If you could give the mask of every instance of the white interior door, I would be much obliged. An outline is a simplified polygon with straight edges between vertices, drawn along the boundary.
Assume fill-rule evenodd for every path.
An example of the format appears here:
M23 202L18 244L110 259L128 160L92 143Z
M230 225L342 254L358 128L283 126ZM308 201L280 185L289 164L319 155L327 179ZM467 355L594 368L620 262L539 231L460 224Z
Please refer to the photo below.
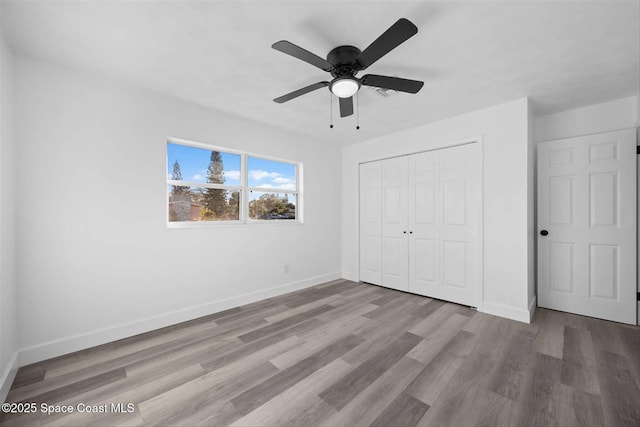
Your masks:
M479 284L481 180L480 160L481 156L479 144L475 143L412 155L409 160L409 291L467 305L476 306L476 296Z
M538 146L538 304L543 307L632 324L636 324L636 151L635 130L626 130L542 143Z
M382 160L382 284L395 289L408 291L408 253L407 238L408 234L407 221L407 168L408 160L406 156Z
M360 165L360 280L371 283L381 285L382 279L382 162L378 161Z

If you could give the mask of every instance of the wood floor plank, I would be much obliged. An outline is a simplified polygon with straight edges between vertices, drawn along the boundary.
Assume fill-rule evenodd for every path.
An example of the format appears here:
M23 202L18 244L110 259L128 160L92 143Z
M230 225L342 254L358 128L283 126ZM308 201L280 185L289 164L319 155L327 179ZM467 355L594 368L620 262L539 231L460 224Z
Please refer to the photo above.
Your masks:
M562 383L577 389L583 390L589 393L600 394L599 382L597 376L597 366L590 332L565 326L565 332L563 350Z
M462 392L450 395L446 402L436 402L436 406L430 408L422 419L418 422L418 426L497 426L518 425L512 422L512 415L514 402L504 397L487 390L477 383Z
M573 404L576 417L580 426L605 426L605 420L603 412L601 399L599 395L596 395L579 390L573 390Z
M475 335L461 329L451 341L434 357L406 388L405 392L417 398L426 404L432 405L437 399L442 391L450 384L451 380L475 344Z
M241 414L247 414L308 376L363 342L363 339L354 335L349 335L344 338L332 343L322 350L315 354L278 373L243 393L232 398L231 402Z
M640 391L629 368L629 364L626 357L606 351L599 352L599 366L598 375L600 383L605 420L607 425L624 426L636 426L640 425Z
M515 334L508 347L502 360L496 366L490 375L488 385L488 389L500 395L517 402L526 374L526 370L528 366L532 352L532 348L535 335L527 331L520 331Z
M27 403L35 403L39 409L42 404L55 405L71 397L82 395L88 391L113 382L126 378L125 370L121 368L94 376L86 379L35 395L30 396ZM36 420L40 417L41 412L36 411L33 417L25 416L21 413L0 413L0 424L7 423L9 425L18 423L11 420L17 418L21 418L29 422Z
M271 304L273 305L258 308L248 309L243 309L230 313L227 315L216 319L216 324L221 327L231 324L235 325L238 321L242 320L246 321L249 319L254 319L258 318L266 321L267 317L279 313L287 312L288 308L283 304Z
M330 405L323 405L317 395L321 391L350 371L353 367L348 363L338 358L304 378L235 422L233 426L238 427L242 426L269 425L277 426L294 425L301 425L301 418L308 412L314 411L325 416L329 413L335 412L334 408L328 409ZM304 418L304 423L311 423L313 416L307 414Z
M225 352L211 354L209 357L201 361L201 365L207 370L211 371L235 362L249 355L253 355L262 350L279 344L287 341L295 335L289 331L285 330L275 334L269 335L261 339L256 340ZM299 343L302 342L296 338L295 341ZM293 328L300 325L293 325ZM289 348L295 347L292 344ZM311 319L311 321L316 322Z
M399 295L399 297L395 298L391 301L381 305L375 310L374 310L364 316L370 319L377 319L388 318L395 315L399 312L413 306L417 308L418 305L414 302L412 302L413 298L412 294L408 294L396 291Z
M371 302L371 303L380 307L385 305L398 299L404 295L400 292L387 292L372 301Z
M250 342L266 336L283 330L292 326L296 326L302 322L310 319L319 314L335 309L333 306L326 304L312 309L292 316L241 335L237 337L244 342Z
M361 364L337 382L323 391L319 396L328 403L339 410L343 408L364 389L376 380L420 342L420 337L407 332L369 359Z
M559 319L560 316L555 312L551 310L539 310L539 314L540 330L535 339L533 350L537 352L549 355L558 359L562 359L563 355L564 341L564 325Z
M28 385L41 382L45 379L46 366L40 364L29 367L20 368L17 373L12 384L12 389L18 389Z
M443 304L436 309L428 316L408 331L421 337L425 337L439 330L440 326L445 325L450 317L455 314L457 307L455 304ZM457 315L462 322L468 322L470 318L461 315Z
M369 293L359 296L358 300L352 300L348 298L342 300L344 304L331 304L337 307L333 310L317 315L316 318L325 321L333 321L343 316L350 316L354 311L358 311L358 315L362 316L378 308L378 306L371 303L376 297L376 293Z
M622 346L622 350L620 354L636 355L638 357L628 357L629 368L632 373L636 383L640 388L640 330L637 328L625 325L618 328L618 333Z
M410 314L417 317L426 318L441 307L447 303L445 301L437 300L432 300L428 302L428 303L418 307Z
M523 391L523 395L519 400L518 425L543 426L557 425L557 420L561 381L562 360L543 353L535 353L534 357L532 370L529 372L527 385Z
M366 339L366 342L347 353L342 358L353 365L357 365L365 361L370 358L372 354L375 354L387 347L400 336L420 321L420 318L412 316L405 316L402 320L389 325L369 321L368 325L367 332L363 332L363 327L353 332ZM371 328L372 323L375 327Z
M458 334L464 325L468 322L469 318L459 314L454 313L447 317L444 322L434 323L432 328L420 330L424 339L409 352L408 356L427 364Z
M489 375L499 363L500 358L495 349L496 343L490 340L485 336L473 334L474 339L468 341L461 346L461 354L466 355L451 377L446 386L439 390L430 404L430 409L418 423L419 426L437 426L446 425L455 426L478 425L486 426L501 425L509 425L511 421L514 405L511 400L497 394L488 389ZM499 351L508 347L507 343L501 343ZM470 333L463 329L460 334Z
M356 316L349 319L344 319L341 323L324 325L306 334L297 335L300 339L304 340L303 344L297 346L286 352L280 354L269 361L281 370L283 370L316 353L335 340L340 339L352 334L355 329L368 321L364 318Z
M407 357L403 357L375 381L363 390L341 410L317 423L317 425L325 427L346 426L369 426L395 398L401 394L406 387L425 366L421 363Z
M223 340L213 339L180 348L137 361L135 361L125 366L128 377L138 376L140 375L153 376L154 372L162 371L166 372L174 370L177 367L181 367L196 364L208 359L211 355L235 350L243 344L238 340Z
M193 404L203 399L210 400L220 399L226 401L231 398L230 389L236 392L240 392L236 387L250 388L253 384L244 384L246 374L255 371L249 380L257 382L262 380L266 376L279 372L267 360L280 352L287 351L302 342L296 337L290 337L284 340L265 347L237 358L214 369L205 369L206 373L200 377L140 403L140 408L146 419L161 421L164 411L179 412L183 415L187 415L183 408Z
M281 321L293 316L306 313L321 306L330 306L334 308L338 307L335 303L341 299L340 294L331 294L317 300L312 300L305 304L292 309L285 310L281 310L272 314L265 316L264 319L271 324ZM323 313L318 313L315 315L322 314ZM325 310L329 311L330 309Z
M133 403L133 413L0 414L0 426L113 426L117 425L236 426L317 426L330 427L379 425L490 426L640 426L640 327L538 308L530 325L497 317L462 306L372 285L336 280L41 362L20 368L8 396L8 402L34 400L60 405Z
M57 403L71 396L81 395L87 391L106 384L126 378L126 372L124 368L120 368L81 380L75 383L69 384L59 388L45 392L41 394L30 396L28 401L39 403Z
M429 406L421 401L407 394L402 393L391 403L384 410L370 425L372 427L384 427L393 426L414 427L422 419L429 408Z
M152 347L161 347L176 340L187 340L194 337L198 339L205 335L212 336L219 331L218 325L207 315L205 318L196 319L134 336L55 358L47 366L47 378L58 376L109 361L115 358L125 356L135 352L144 351Z
M277 368L267 362L256 364L250 368L242 370L240 364L237 370L224 370L220 372L215 371L141 403L139 406L146 425L169 425L181 423L188 419L192 421L196 418L206 419L210 416L213 409L219 409L218 403L227 401L227 396L243 391L255 383L278 373ZM174 405L179 401L179 411Z
M178 370L172 370L163 374L158 372L153 375L133 376L95 389L74 398L63 401L60 405L71 405L75 407L80 403L91 405L102 405L106 403L120 403L127 404L132 403L138 405L142 402L148 400L198 378L206 374L200 364L187 366ZM44 417L49 425L88 425L93 422L101 423L108 426L111 422L110 414L96 415L89 413L75 413L73 414L52 414ZM134 414L140 414L139 409Z

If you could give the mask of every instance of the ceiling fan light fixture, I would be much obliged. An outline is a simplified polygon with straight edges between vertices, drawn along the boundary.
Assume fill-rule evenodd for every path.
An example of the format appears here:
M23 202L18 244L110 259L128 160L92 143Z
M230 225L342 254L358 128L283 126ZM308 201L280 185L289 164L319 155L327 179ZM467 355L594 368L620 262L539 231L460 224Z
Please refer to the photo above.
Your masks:
M335 95L340 98L350 98L359 90L360 86L360 81L352 77L340 77L333 80L330 85L330 91Z

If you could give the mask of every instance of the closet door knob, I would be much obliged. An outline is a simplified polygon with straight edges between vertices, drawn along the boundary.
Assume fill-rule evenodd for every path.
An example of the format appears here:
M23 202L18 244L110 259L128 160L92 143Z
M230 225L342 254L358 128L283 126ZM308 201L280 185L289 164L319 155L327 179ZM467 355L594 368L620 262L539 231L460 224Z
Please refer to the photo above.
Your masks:
M408 232L404 231L403 230L403 234L406 234Z
M413 234L413 231L408 232L411 234Z
M540 233L542 236L546 236L550 233L546 230L541 230Z

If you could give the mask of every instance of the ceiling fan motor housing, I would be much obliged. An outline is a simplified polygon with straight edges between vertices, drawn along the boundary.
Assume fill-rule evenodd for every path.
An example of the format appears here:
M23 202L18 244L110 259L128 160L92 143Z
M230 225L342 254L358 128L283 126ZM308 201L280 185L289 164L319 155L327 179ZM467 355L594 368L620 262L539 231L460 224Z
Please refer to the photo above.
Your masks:
M360 55L361 51L357 47L346 45L342 46L338 46L329 52L326 59L330 63L334 66L331 72L332 76L336 78L347 76L355 76L359 69L355 62L356 58Z

